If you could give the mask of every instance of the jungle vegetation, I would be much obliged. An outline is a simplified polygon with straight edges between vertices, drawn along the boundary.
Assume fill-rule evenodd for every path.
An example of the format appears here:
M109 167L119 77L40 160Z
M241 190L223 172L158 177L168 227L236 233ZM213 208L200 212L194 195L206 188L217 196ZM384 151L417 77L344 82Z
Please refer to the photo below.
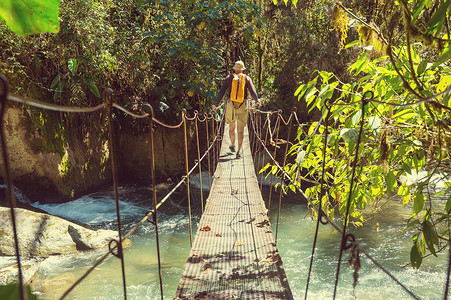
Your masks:
M305 191L330 219L342 220L345 224L364 225L366 219L363 210L381 210L381 201L387 194L398 194L403 204L413 211L405 227L417 229L412 238L411 266L420 267L423 257L446 249L450 242L451 203L450 156L451 142L450 59L450 0L422 0L348 1L338 2L327 0L288 1L200 0L119 0L32 1L37 9L33 15L13 1L6 1L17 13L17 19L10 19L7 11L1 7L0 14L6 21L0 24L0 71L13 74L14 92L24 95L37 90L50 102L77 106L98 104L102 90L110 86L115 92L115 99L127 107L137 109L143 103L150 103L165 120L171 120L184 109L208 112L223 78L237 58L244 60L267 109L296 107L303 112L301 120L313 122L309 129L297 133L297 141L289 151L295 161L285 169L298 184L305 176L318 183ZM407 185L406 175L423 170L428 174L413 184ZM434 199L441 194L449 196L444 202ZM439 182L444 184L440 190L434 187ZM48 24L39 28L35 24Z

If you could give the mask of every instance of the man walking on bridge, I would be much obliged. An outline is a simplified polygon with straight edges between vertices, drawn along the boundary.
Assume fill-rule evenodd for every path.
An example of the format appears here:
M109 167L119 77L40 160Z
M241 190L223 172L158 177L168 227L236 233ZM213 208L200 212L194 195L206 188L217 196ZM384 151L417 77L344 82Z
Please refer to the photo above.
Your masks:
M236 61L234 68L234 73L227 76L224 81L222 86L217 96L217 101L213 108L214 112L216 110L224 95L227 92L229 96L227 101L225 118L226 122L229 126L229 136L231 141L230 150L234 153L236 149L236 158L240 158L242 154L241 150L244 137L244 128L247 123L248 115L247 102L249 92L253 99L257 101L258 106L262 106L259 100L253 84L251 78L243 73L245 69L244 63L241 61ZM237 129L238 141L237 150L235 147L235 128Z

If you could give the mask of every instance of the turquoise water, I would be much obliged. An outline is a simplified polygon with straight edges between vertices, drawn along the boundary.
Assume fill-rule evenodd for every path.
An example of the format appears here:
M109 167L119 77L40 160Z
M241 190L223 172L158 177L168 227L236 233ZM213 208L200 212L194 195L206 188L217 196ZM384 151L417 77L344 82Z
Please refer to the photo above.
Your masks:
M405 265L409 262L412 232L402 230L412 210L402 207L397 200L391 200L385 206L384 212L375 215L365 228L351 228L362 248L372 256L421 299L443 299L443 293L447 263L447 255L443 254L425 259L421 268L417 270ZM311 220L306 203L292 196L283 199L278 237L278 246L292 291L295 299L304 299L305 289L316 222ZM187 209L178 205L176 199L164 205L159 215L159 226L164 294L164 299L172 299L174 295L190 250ZM128 299L160 299L160 293L154 227L151 223L145 223L131 238L133 246L125 250L126 281ZM347 265L349 254L344 254L337 291L337 299L410 299L409 295L363 256L361 256L362 267L359 272L359 282L354 291L352 272ZM308 299L332 299L337 265L340 235L333 231L331 226L322 225L319 234L308 295ZM35 205L52 213L86 223L96 228L115 229L115 205L110 192L98 192L65 204ZM48 292L44 287L39 299L56 299L95 262L101 253L93 253L75 257L52 257L41 266L41 279ZM67 299L123 299L123 290L120 260L111 256L73 290ZM129 188L121 188L122 195L121 210L125 232L132 228L136 221L141 219L147 209L142 198L143 192L142 188ZM199 205L195 203L193 211L193 233L197 231L196 225L199 219ZM271 206L271 221L275 231L276 205ZM273 194L273 205L278 201L278 194ZM380 230L375 230L376 221L380 224Z

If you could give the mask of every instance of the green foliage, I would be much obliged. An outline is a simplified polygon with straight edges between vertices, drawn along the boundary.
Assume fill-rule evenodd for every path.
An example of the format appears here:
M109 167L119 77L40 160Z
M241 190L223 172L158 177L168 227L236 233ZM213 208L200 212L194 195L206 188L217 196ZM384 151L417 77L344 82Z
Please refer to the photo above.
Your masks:
M323 0L319 1L298 1L295 6L293 1L287 1L286 5L280 1L278 6L262 1L265 12L264 16L268 21L269 28L264 28L260 33L261 37L259 45L261 49L255 53L255 57L259 57L262 52L263 67L260 78L261 86L265 87L263 91L263 96L269 98L271 102L270 108L275 109L289 110L296 106L303 122L315 116L316 111L309 115L304 101L298 102L296 97L293 97L293 92L298 86L299 80L307 81L312 79L312 70L318 69L327 70L333 70L342 78L347 78L345 62L348 56L338 52L338 44L335 32L331 31L332 25L330 16L328 12L332 1Z
M223 56L224 48L228 46L227 40L231 34L241 35L247 39L251 39L256 31L261 28L264 22L260 15L260 10L258 6L249 1L235 1L231 0L217 1L196 0L184 1L148 1L140 8L148 13L148 19L143 25L143 43L147 46L152 74L155 81L154 92L167 107L179 112L183 108L189 109L193 108L200 109L204 106L210 107L210 101L216 95L218 82L222 81L221 68L225 63Z
M59 31L58 7L61 0L3 0L0 9L0 17L4 19L7 25L17 34L21 36L24 36L35 33L49 32L54 33Z
M16 35L2 22L0 22L0 67L21 80L10 78L12 92L46 101L69 106L93 106L100 103L101 92L106 86L113 89L116 102L134 108L133 102L150 101L152 82L148 69L148 60L145 47L141 44L141 32L138 26L143 18L138 12L135 1L88 1L79 0L62 2L60 9L61 30L56 34L47 34L33 35L23 38ZM63 127L79 124L75 127L85 131L90 127L91 119L98 116L85 115L63 115L59 118Z
M347 205L348 194L352 194L350 207L351 223L360 227L365 221L364 213L367 206L377 210L378 200L389 193L397 192L404 204L413 210L407 226L417 230L410 256L412 265L419 268L427 251L433 254L447 246L450 235L447 224L451 205L449 199L446 207L435 205L433 189L436 182L441 181L446 183L445 190L436 190L437 195L451 193L451 174L445 170L451 163L451 113L449 52L449 22L444 22L449 8L449 0L435 7L427 17L424 13L425 5L421 0L402 8L406 18L390 19L391 24L384 24L384 32L375 27L370 37L365 31L358 31L365 36L358 41L351 42L348 48L361 46L361 54L347 69L354 76L350 82L343 82L333 73L320 70L315 72L314 78L300 85L295 93L299 100L305 101L310 111L320 111L324 119L330 113L328 129L323 124L313 123L306 134L298 132L299 141L290 151L297 155L302 154L302 159L291 165L289 173L295 178L301 171L318 183L305 191L315 204L323 203L323 210L332 220L338 211L342 217ZM428 31L414 31L418 39L422 38L423 43L401 38L407 35L413 38L413 31L403 32L408 26L396 26L398 22L419 18L428 24ZM354 157L362 112L362 98L369 101L365 106L364 129L355 164ZM406 181L407 176L425 170L428 175L412 183ZM349 189L354 165L357 171L353 191ZM320 182L323 175L325 179L325 192L320 200ZM395 17L397 10L401 10L400 4L393 3L392 11ZM324 152L326 161L324 175L321 169ZM325 130L329 130L329 138L325 143L323 137ZM380 52L385 49L386 55Z

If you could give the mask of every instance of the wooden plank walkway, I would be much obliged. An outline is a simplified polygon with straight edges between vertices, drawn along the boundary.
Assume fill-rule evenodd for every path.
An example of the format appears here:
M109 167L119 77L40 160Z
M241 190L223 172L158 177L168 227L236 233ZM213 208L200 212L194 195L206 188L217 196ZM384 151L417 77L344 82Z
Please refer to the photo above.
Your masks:
M262 198L254 169L249 143L248 133L246 129L243 145L244 154L242 158L236 159L229 149L228 127L226 126L224 139L220 153L220 160L216 170L213 183L207 203L199 224L199 230L196 235L180 282L174 299L293 299L268 219L265 204Z

